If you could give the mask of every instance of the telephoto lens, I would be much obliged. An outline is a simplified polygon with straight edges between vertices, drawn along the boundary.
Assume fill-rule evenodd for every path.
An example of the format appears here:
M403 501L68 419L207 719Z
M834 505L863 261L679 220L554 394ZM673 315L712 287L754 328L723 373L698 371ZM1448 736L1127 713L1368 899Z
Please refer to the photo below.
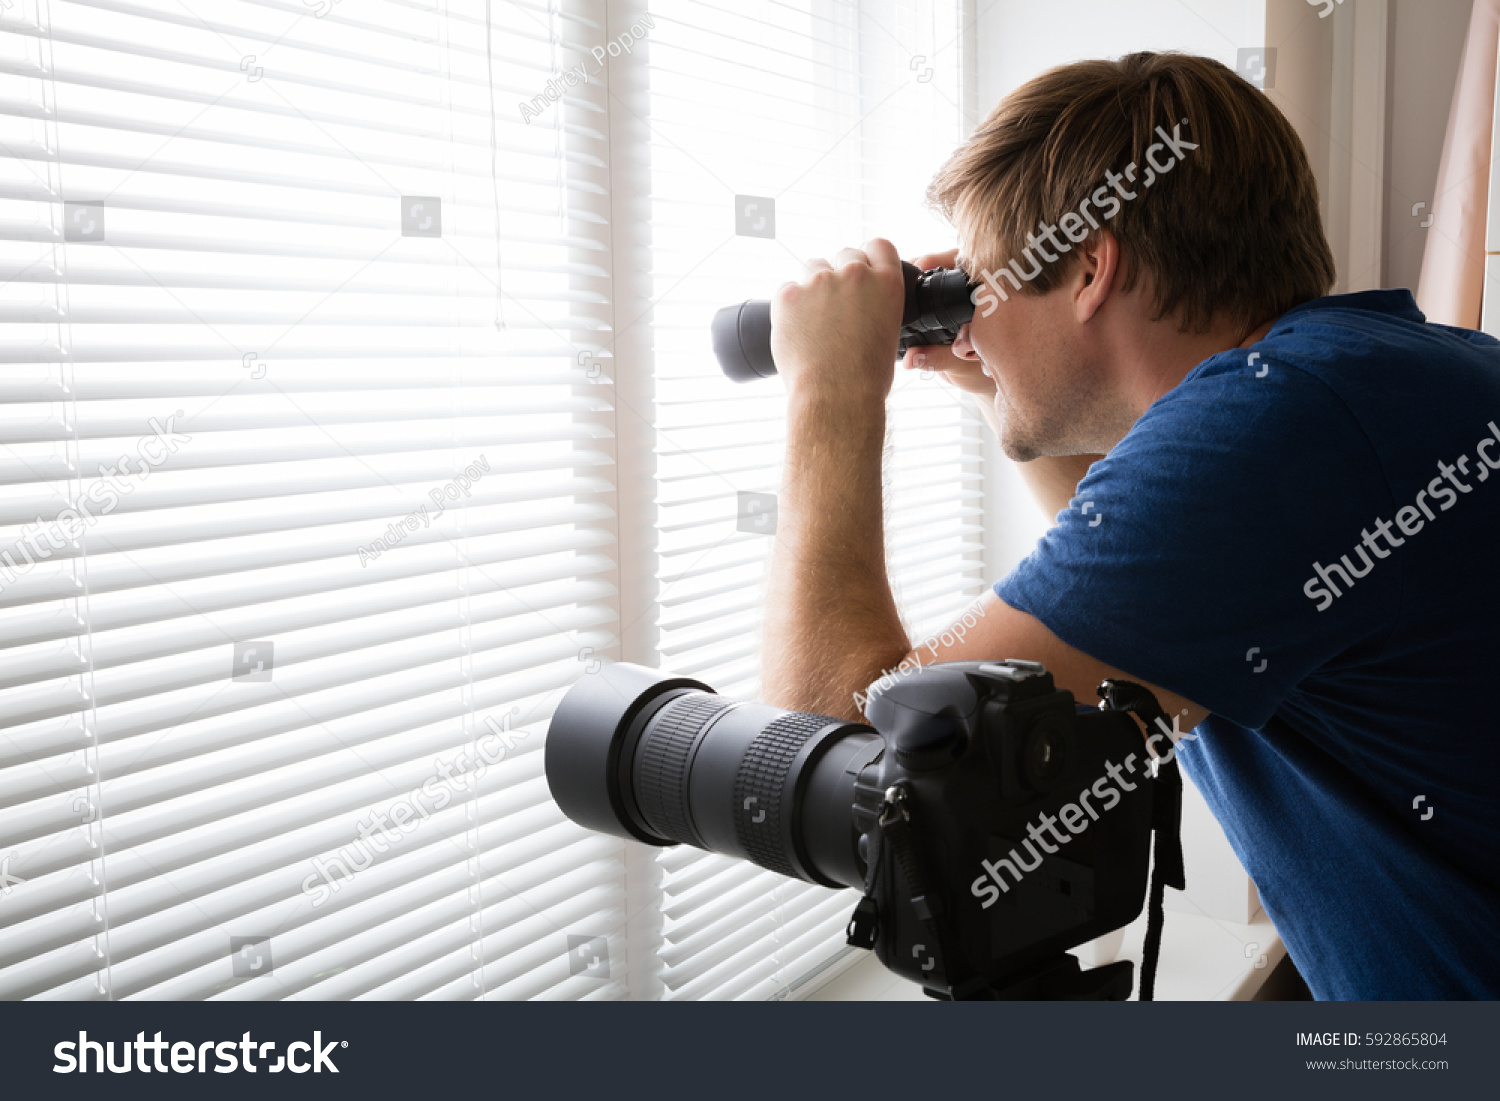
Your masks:
M550 723L544 765L554 799L568 817L587 828L656 845L680 843L745 859L780 873L827 886L859 886L864 878L851 816L856 775L884 746L878 734L868 725L722 697L702 683L627 663L614 663L580 679L561 701Z
M925 272L903 261L906 294L900 337L895 354L898 358L912 346L953 344L960 328L973 318L973 288L966 273L959 269L931 269ZM775 375L778 371L771 352L770 301L749 300L717 310L710 327L714 350L723 373L732 380L741 382Z

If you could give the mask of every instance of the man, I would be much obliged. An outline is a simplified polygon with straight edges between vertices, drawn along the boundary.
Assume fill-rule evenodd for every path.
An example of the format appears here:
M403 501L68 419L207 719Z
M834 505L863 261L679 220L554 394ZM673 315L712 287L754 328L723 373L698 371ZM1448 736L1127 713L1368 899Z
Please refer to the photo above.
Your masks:
M810 265L806 279L782 288L773 304L773 351L788 392L788 449L766 611L762 682L768 702L853 717L853 694L900 662L1038 659L1082 702L1110 675L1145 682L1188 732L1177 754L1219 818L1313 994L1320 998L1440 998L1500 996L1500 725L1488 696L1500 658L1500 346L1486 335L1425 323L1407 290L1325 297L1335 278L1307 157L1294 131L1263 95L1215 61L1180 55L1135 54L1119 61L1072 64L1042 75L1003 101L935 178L929 196L954 224L963 250L920 261L959 263L978 280L975 317L951 348L914 349L905 366L930 366L976 397L1002 444L1059 519L1028 559L989 593L979 625L952 646L914 654L893 600L883 561L881 459L902 291L898 254L883 239Z

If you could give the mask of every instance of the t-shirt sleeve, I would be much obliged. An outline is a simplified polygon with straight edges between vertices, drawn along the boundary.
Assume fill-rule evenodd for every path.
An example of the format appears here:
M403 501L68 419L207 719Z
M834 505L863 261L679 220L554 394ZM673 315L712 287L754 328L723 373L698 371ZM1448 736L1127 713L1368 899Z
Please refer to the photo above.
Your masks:
M1002 601L1039 619L1062 640L1097 659L1248 727L1259 728L1304 677L1368 640L1392 615L1400 596L1400 555L1376 537L1373 550L1361 537L1379 517L1393 516L1392 498L1375 450L1344 402L1321 381L1299 368L1261 357L1249 369L1244 351L1213 357L1150 407L1123 440L1088 472L1071 504L1026 560L994 587ZM1363 574L1346 587L1329 563L1343 566L1342 555ZM1324 597L1318 566L1339 593Z

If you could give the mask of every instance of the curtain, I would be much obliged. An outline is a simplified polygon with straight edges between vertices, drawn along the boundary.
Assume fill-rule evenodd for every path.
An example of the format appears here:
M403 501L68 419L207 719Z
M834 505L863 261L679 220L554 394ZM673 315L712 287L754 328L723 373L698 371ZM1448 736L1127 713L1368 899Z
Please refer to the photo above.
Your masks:
M1419 306L1431 321L1476 329L1480 328L1485 265L1485 245L1498 48L1500 44L1500 0L1475 0L1455 87L1439 171L1417 295Z

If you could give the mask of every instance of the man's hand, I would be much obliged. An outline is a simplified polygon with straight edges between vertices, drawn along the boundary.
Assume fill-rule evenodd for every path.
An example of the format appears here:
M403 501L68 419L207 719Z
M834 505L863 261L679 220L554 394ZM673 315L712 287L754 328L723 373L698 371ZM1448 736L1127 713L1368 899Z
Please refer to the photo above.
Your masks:
M820 258L807 262L808 275L799 283L784 284L772 299L772 354L789 394L802 397L830 397L839 403L883 403L892 385L905 290L900 258L891 242L877 237L862 250L842 249L831 263Z

